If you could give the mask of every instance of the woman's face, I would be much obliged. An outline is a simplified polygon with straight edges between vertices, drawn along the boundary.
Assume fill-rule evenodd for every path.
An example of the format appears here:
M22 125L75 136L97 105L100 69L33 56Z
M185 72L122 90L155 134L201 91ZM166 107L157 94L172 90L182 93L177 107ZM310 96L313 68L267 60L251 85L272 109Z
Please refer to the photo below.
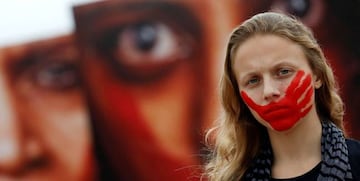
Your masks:
M312 81L316 80L301 47L291 41L275 35L257 35L250 38L246 41L236 50L233 63L233 68L239 87L240 94L254 116L259 122L268 128L280 131L288 130L292 127L311 110L315 110L313 94L313 86L318 87L321 85L320 81Z
M76 67L77 55L73 45L71 36L67 36L39 42L19 45L0 49L0 169L0 180L34 180L38 181L45 180L92 180L92 171L91 144L86 111L79 84L78 72Z

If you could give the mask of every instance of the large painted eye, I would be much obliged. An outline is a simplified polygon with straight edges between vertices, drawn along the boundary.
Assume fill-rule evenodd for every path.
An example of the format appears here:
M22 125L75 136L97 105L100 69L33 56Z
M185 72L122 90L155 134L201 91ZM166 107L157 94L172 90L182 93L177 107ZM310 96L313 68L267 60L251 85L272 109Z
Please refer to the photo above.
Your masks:
M130 84L157 83L160 79L165 78L177 68L186 63L196 63L196 61L190 62L190 60L195 60L202 48L203 38L200 23L195 14L188 7L175 3L151 1L142 3L132 2L125 3L113 1L112 3L104 5L103 9L96 9L96 11L87 9L76 11L77 23L77 31L81 42L87 55L96 56L91 58L102 62L108 67L112 74L120 80Z
M25 46L28 48L23 53L16 58L10 68L13 73L14 83L16 83L20 86L26 86L25 90L31 89L43 91L58 92L69 91L80 88L80 82L78 66L78 53L71 41L67 38L60 38L62 39L48 40Z
M117 73L123 80L134 82L146 82L160 77L182 60L183 60L190 56L191 51L194 47L193 40L189 39L189 36L186 32L177 30L164 22L158 21L145 21L134 24L126 25L111 28L103 33L103 35L97 45L97 48L105 59L109 61Z
M310 0L288 0L288 2L286 6L289 13L301 18L307 15L310 8Z
M185 47L185 42L182 41L181 37L177 34L168 26L162 23L156 22L144 22L128 27L124 28L124 30L115 36L117 41L114 48L113 55L117 61L121 62L125 66L133 67L136 66L141 67L167 63L178 60L182 57L186 57L188 53Z
M323 19L323 16L325 16L325 7L323 0L274 0L270 8L272 11L276 11L296 16L302 20L306 25L310 27L314 27L320 24Z
M40 65L40 66L34 69L34 72L32 72L33 81L34 85L40 88L43 88L51 90L58 90L60 91L69 89L78 86L79 82L78 72L76 67L73 63L61 61L57 61L53 62L45 62L44 65Z

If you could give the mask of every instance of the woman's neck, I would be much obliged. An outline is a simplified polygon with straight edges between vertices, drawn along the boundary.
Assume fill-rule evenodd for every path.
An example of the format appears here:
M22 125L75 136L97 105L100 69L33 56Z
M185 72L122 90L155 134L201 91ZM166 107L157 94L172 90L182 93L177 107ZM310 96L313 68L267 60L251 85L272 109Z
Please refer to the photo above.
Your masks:
M315 109L312 109L306 117L299 121L297 125L285 132L276 132L272 130L268 130L274 157L274 160L272 168L272 174L274 178L288 178L298 176L303 174L310 170L318 164L321 160L321 136L322 132L321 123Z

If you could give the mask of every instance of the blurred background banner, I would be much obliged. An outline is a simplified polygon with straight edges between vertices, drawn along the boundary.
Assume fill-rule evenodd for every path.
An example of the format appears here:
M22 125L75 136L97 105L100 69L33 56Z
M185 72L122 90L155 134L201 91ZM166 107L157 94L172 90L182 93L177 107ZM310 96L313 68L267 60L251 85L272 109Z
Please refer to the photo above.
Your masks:
M0 1L0 101L0 180L25 180L29 181L68 180L94 180L96 173L92 145L91 133L87 108L80 83L78 63L79 58L73 35L74 27L74 22L72 14L72 5L79 5L80 1L60 0L56 1L36 0L23 1L18 0Z
M22 178L28 180L133 180L161 181L174 180L199 180L204 157L204 133L217 118L220 111L218 87L228 36L234 27L257 12L274 11L295 15L312 29L334 70L346 105L345 126L350 137L360 139L360 114L357 110L360 105L359 89L360 85L360 50L357 44L360 40L359 33L360 1L316 0L228 0L224 1L210 0L112 0L108 1L76 0L49 1L45 0L14 0L0 3L0 101L0 178Z

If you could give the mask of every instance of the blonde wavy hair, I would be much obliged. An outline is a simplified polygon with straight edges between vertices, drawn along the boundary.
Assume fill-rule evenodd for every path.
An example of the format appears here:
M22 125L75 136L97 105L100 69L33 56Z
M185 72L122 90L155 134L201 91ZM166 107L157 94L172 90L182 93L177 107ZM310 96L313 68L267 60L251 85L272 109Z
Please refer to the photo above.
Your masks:
M301 46L311 68L313 72L322 82L322 86L315 91L315 99L317 111L322 121L331 121L344 131L343 126L344 105L338 93L337 85L331 68L324 56L320 47L310 30L296 18L282 14L270 12L266 12L253 16L234 29L228 42L224 67L224 72L221 79L221 101L223 108L223 115L218 121L218 125L207 132L205 140L211 151L206 163L204 176L211 181L220 181L241 180L254 157L257 155L262 144L267 141L267 133L265 128L257 122L241 98L239 94L237 82L232 67L234 63L234 55L237 49L249 38L257 34L270 34L279 36L290 40Z

